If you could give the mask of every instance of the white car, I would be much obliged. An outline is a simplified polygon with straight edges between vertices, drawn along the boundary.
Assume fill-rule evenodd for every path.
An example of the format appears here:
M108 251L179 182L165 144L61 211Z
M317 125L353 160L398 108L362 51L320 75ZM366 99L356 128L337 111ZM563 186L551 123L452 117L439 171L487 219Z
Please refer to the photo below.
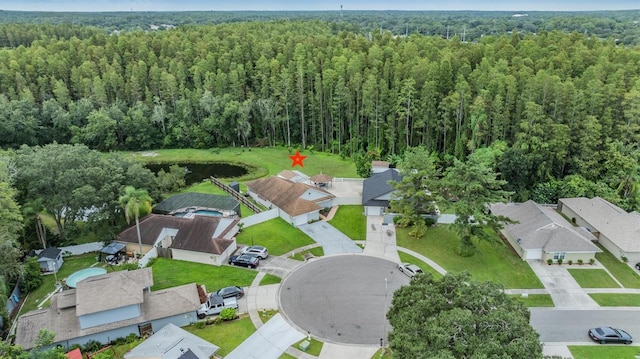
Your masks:
M424 272L417 266L413 264L407 263L399 263L398 268L401 272L405 274L411 278L412 278L416 275Z
M266 259L268 256L268 251L266 247L258 245L252 245L254 246L250 246L242 248L241 253L242 254L250 254L260 258L261 259Z

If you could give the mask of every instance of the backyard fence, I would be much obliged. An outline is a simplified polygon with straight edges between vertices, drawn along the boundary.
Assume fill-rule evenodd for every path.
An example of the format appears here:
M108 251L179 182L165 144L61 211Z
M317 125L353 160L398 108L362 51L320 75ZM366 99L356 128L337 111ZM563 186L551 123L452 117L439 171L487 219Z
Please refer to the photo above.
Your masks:
M241 219L240 223L244 223L244 227L247 227L264 222L279 216L279 212L278 208L274 208L269 210L246 217Z

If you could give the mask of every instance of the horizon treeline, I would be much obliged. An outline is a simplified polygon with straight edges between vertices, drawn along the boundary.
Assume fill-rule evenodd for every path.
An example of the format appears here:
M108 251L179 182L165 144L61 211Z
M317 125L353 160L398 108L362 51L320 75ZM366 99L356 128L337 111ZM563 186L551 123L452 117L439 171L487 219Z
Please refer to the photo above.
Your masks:
M52 143L81 143L100 151L239 146L284 146L335 153L349 158L363 153L380 158L399 157L407 147L423 146L437 154L443 166L485 147L497 153L493 161L519 199L546 195L551 200L572 190L601 196L636 209L640 112L640 49L618 46L613 39L604 40L575 33L548 32L484 37L474 43L463 42L458 35L446 40L439 36L392 36L388 31L365 36L345 31L335 34L332 24L320 21L276 21L184 26L159 32L127 32L111 35L78 27L70 28L82 36L43 36L29 45L0 49L0 145L5 148Z

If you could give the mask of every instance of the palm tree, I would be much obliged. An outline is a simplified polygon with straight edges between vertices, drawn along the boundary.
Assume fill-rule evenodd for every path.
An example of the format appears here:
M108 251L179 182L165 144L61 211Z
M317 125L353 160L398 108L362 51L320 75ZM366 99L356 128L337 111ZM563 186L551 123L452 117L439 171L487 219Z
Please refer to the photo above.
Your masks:
M35 226L37 238L41 241L44 250L47 246L46 229L43 223L41 214L44 210L43 203L42 205L43 200L42 198L38 198L27 203L22 209L24 217L32 217L35 222Z
M132 186L127 186L125 189L125 194L119 198L119 202L123 207L125 211L125 216L127 223L130 223L131 216L135 218L138 242L139 244L140 255L142 255L142 245L139 224L139 219L140 213L149 213L151 209L151 205L152 199L144 189L136 189Z

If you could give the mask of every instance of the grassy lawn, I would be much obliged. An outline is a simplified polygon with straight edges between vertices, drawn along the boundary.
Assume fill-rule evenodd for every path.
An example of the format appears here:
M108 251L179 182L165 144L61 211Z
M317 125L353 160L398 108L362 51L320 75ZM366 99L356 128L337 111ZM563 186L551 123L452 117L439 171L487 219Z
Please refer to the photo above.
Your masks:
M237 243L247 245L261 245L266 247L271 255L279 256L301 247L315 243L312 239L296 228L292 226L279 217L253 226L244 228L237 236Z
M324 256L324 251L323 249L320 245L319 247L315 247L308 250L297 253L293 256L289 258L300 261L304 261L304 255L308 253L312 254L315 257L320 257Z
M529 294L526 298L519 295L509 295L515 298L520 301L528 308L535 307L554 307L554 304L550 295L546 294Z
M293 356L285 352L286 353L284 353L278 358L281 359L295 359L297 358Z
M604 293L594 293L589 295L601 306L607 306L640 307L640 294L630 294Z
M601 269L568 269L568 271L577 282L582 288L618 288L620 287L611 277L605 270Z
M379 358L386 359L392 359L392 353L390 349L388 348L381 348L370 358L373 359L381 359Z
M333 226L353 240L366 240L366 218L363 214L364 210L363 206L355 205L340 205L333 219L328 222Z
M431 259L448 271L454 272L467 271L472 274L473 278L480 281L493 281L501 283L505 288L542 288L544 287L524 260L520 259L496 234L496 241L489 242L485 241L475 242L477 248L479 252L470 257L463 257L457 254L459 243L456 234L445 225L439 225L428 229L424 237L418 240L411 239L408 235L409 230L405 228L397 228L397 245L413 250Z
M629 288L640 288L640 276L633 271L627 264L623 263L602 247L598 247L604 251L601 253L596 253L596 259L608 269L617 280L621 282L624 287Z
M435 279L439 279L443 276L433 268L426 263L419 259L409 254L399 251L398 252L401 262L406 262L414 264L421 268L425 272L431 273Z
M282 279L281 278L271 274L266 274L261 280L259 285L263 285L278 284L280 283Z
M640 354L640 350L639 347L619 345L605 345L597 346L569 346L569 349L574 359L600 359L623 358L634 358L634 355Z
M73 273L79 270L87 268L96 263L96 259L97 253L93 252L87 254L65 258L64 263L57 274L57 278L61 280L66 278ZM21 314L36 309L41 302L49 293L55 289L55 278L53 274L43 275L43 282L41 286L30 293L21 311ZM48 307L49 303L45 303L45 307ZM106 267L108 271L110 271L110 267Z
M242 268L227 266L215 266L191 262L161 258L157 258L152 265L154 284L151 290L156 290L168 288L191 283L204 284L210 292L226 286L236 285L243 287L249 286L257 274L257 271Z
M315 356L319 356L320 353L322 349L323 344L324 343L313 338L311 338L310 343L310 345L308 349L305 353ZM293 345L292 346L297 349L300 349L299 344L308 339L304 338L298 342Z
M245 181L271 174L276 174L285 169L291 169L291 160L288 156L295 154L295 148L290 149L282 147L274 148L253 148L249 149L243 148L189 149L164 149L144 152L154 152L157 156L143 156L141 152L125 152L124 154L148 163L206 162L230 162L248 165L255 168L251 173L235 180ZM345 177L358 178L354 162L349 159L341 159L339 156L321 152L304 150L300 153L308 157L304 160L303 172L310 176L321 173L325 173L334 177Z
M275 315L279 313L280 312L276 309L270 309L266 310L260 310L259 313L260 318L263 323L265 323Z
M223 357L227 355L248 337L256 331L250 318L248 316L240 319L213 325L209 325L202 329L198 329L195 325L186 326L181 328L203 339L220 347L219 351L215 354Z

